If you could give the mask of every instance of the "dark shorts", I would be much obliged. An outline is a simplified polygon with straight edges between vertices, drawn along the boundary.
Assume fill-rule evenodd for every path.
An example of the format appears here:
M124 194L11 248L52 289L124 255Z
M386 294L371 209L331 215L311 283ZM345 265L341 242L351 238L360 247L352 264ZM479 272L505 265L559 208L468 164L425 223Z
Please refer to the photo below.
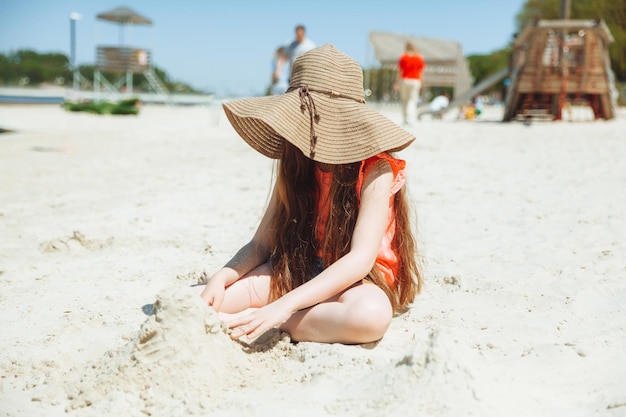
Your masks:
M324 270L323 265L322 258L318 257L315 257L313 264L312 275L309 280L314 278L318 275Z

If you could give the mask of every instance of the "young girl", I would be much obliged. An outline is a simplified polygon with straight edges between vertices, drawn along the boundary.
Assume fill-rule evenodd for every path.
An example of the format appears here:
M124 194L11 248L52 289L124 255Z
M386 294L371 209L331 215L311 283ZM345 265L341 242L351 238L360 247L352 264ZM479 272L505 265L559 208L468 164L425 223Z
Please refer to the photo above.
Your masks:
M337 342L349 344L372 342L382 338L395 312L403 311L421 289L422 279L418 266L416 247L409 220L409 211L404 193L405 161L394 158L389 152L404 149L416 138L367 106L364 101L362 70L358 63L328 44L303 54L294 61L289 90L282 95L242 99L224 104L226 115L237 132L249 145L266 156L279 160L277 178L268 207L251 241L241 248L229 262L212 276L201 290L201 298L217 310L233 330L230 336L255 338L271 328L278 327L296 341Z

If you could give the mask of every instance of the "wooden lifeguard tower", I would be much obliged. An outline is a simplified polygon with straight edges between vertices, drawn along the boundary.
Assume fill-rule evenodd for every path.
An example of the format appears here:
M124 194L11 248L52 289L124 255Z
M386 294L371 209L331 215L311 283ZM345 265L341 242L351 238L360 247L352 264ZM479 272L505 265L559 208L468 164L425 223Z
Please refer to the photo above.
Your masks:
M150 88L156 93L168 97L169 93L167 88L157 75L152 66L151 54L149 50L129 47L125 46L123 36L126 25L153 25L151 20L126 7L120 7L98 14L96 19L115 23L120 25L120 46L96 46L96 64L94 74L94 92L97 99L103 89L107 94L117 98L121 96L129 96L133 94L133 74L142 74L146 79ZM120 78L112 83L104 77L103 72L119 74Z
M572 105L591 107L595 119L613 119L616 115L615 82L609 59L608 46L614 39L603 20L571 20L566 18L558 20L540 20L528 26L514 41L510 67L510 83L505 102L504 121L533 119L556 120L562 119L562 111Z

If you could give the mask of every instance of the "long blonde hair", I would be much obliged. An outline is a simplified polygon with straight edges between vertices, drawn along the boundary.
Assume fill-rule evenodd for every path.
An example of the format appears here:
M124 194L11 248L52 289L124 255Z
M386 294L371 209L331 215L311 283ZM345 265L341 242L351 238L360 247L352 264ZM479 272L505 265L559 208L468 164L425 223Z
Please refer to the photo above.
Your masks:
M272 278L270 286L270 296L273 301L305 282L313 272L313 259L320 253L324 254L322 262L325 268L349 252L358 213L358 198L356 189L361 163L331 165L333 179L329 197L330 211L324 228L326 232L322 242L316 242L316 231L319 188L316 178L316 164L288 142L284 141L282 156L278 163L276 185L278 196L278 206L270 228ZM412 232L409 209L403 188L394 197L396 231L391 245L400 260L395 283L392 288L375 265L366 278L381 288L388 296L395 312L404 311L421 290L423 283L416 243Z

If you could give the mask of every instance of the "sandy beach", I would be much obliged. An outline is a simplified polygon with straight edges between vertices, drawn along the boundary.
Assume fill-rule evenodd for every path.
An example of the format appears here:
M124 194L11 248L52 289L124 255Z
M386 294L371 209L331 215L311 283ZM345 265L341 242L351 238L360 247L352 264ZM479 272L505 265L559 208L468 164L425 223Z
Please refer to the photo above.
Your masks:
M290 342L288 336L272 330L249 345L231 341L215 313L187 288L221 266L253 233L266 204L272 180L273 163L250 148L233 131L218 105L188 107L144 106L137 117L69 113L54 105L1 105L0 116L0 140L0 416L356 416L609 417L626 416L626 116L610 121L585 122L499 123L502 108L491 108L477 121L423 120L413 129L418 140L399 155L408 161L408 188L418 219L418 240L425 263L425 289L408 312L395 318L386 336L378 343L353 346ZM399 123L399 110L390 106L380 110Z

